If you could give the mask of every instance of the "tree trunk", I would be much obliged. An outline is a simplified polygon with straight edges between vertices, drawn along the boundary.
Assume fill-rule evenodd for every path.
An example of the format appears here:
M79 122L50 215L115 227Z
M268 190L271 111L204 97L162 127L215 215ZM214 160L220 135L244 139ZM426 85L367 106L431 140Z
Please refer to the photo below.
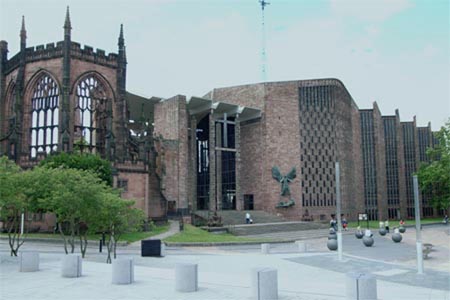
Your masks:
M111 257L111 253L113 245L113 238L111 234L109 234L109 238L107 244L107 258L106 262L109 264L111 264L112 260Z
M58 223L59 231L63 239L64 245L64 249L66 254L68 254L67 243L67 241L62 228L62 223L60 223L62 222Z
M117 243L120 237L120 233L119 235L115 236L117 235L114 235L114 245L113 249L114 255L114 259L118 258L117 257L116 248L117 250Z
M75 225L73 221L71 221L70 228L71 233L68 243L69 241L69 243L71 247L71 253L74 253L75 245Z
M13 214L15 215L10 223L8 227L8 238L10 249L10 255L13 256L17 256L19 248L23 245L24 241L25 241L23 237L21 242L20 237L20 226L18 216L17 214Z
M87 249L88 240L87 242L87 235L81 235L79 236L80 242L80 248L82 256L82 258L85 258L85 254Z

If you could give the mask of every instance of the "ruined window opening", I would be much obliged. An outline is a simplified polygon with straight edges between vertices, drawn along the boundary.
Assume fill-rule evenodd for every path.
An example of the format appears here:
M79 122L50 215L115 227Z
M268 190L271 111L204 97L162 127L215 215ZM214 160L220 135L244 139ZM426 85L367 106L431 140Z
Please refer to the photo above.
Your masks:
M105 145L108 119L107 108L108 102L106 92L104 85L93 76L89 76L84 79L77 85L76 92L77 100L75 110L75 126L74 143L75 147L82 152L98 153L104 156L105 152Z
M56 82L48 75L43 75L37 82L34 88L31 104L31 118L32 122L31 127L31 157L35 158L38 153L49 153L57 151L58 143L59 106L59 88Z

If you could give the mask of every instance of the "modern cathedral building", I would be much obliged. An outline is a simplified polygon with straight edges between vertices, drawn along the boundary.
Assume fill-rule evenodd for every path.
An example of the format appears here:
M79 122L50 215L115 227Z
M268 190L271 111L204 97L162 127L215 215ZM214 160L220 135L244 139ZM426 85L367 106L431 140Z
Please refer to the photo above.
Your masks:
M149 218L162 218L172 213L189 213L199 210L261 210L293 220L327 220L336 210L335 161L340 162L340 184L343 212L350 219L355 219L358 213L367 213L370 219L388 219L410 218L414 216L412 176L422 162L427 160L426 149L435 143L431 127L417 127L415 122L401 122L398 111L393 115L383 116L375 103L372 109L359 109L346 87L337 79L321 79L262 83L214 89L202 97L187 98L181 94L169 99L139 97L126 91L126 76L127 64L124 35L121 26L118 42L118 52L107 54L103 50L81 45L71 39L71 21L67 10L64 26L64 40L28 48L24 20L20 32L20 52L8 59L8 42L0 41L1 62L0 67L0 155L6 155L24 168L32 167L49 154L77 149L97 154L110 161L114 169L114 185L123 189L122 197L136 199L136 206L144 210ZM420 194L423 216L435 216L439 213L428 205L429 195ZM281 194L281 187L289 189Z

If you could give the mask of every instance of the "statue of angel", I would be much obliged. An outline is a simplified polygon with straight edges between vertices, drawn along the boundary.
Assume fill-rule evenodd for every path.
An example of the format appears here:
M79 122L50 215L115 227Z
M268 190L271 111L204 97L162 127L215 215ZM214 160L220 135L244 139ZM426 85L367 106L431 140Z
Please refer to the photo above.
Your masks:
M285 176L282 176L278 167L274 166L272 169L272 177L276 180L281 183L281 196L285 195L290 194L289 183L293 181L296 177L296 170L294 166L289 173Z

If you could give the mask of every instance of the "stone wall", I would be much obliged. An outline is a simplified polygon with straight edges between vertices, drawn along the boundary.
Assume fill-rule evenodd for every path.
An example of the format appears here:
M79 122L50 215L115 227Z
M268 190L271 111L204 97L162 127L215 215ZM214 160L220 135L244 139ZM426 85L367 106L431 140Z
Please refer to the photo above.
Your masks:
M379 220L384 220L388 218L387 197L386 167L386 153L385 146L384 127L382 118L381 113L376 102L374 102L373 107L374 130L375 148L375 158L377 174L376 177L377 181L378 217Z
M114 186L118 186L118 181L126 181L126 186L122 192L121 197L125 199L130 199L135 201L134 207L141 209L144 211L147 217L151 214L151 209L148 204L149 204L149 197L152 195L149 195L149 176L147 168L143 163L136 163L129 161L124 161L126 162L114 165L117 171L117 175L114 176Z
M161 179L161 191L167 201L176 203L175 209L186 212L189 206L188 201L188 172L189 168L188 163L189 136L188 127L188 123L189 119L187 113L185 96L178 95L172 98L160 102L155 105L155 125L154 129L155 147L158 155L157 159L159 166L159 175Z

